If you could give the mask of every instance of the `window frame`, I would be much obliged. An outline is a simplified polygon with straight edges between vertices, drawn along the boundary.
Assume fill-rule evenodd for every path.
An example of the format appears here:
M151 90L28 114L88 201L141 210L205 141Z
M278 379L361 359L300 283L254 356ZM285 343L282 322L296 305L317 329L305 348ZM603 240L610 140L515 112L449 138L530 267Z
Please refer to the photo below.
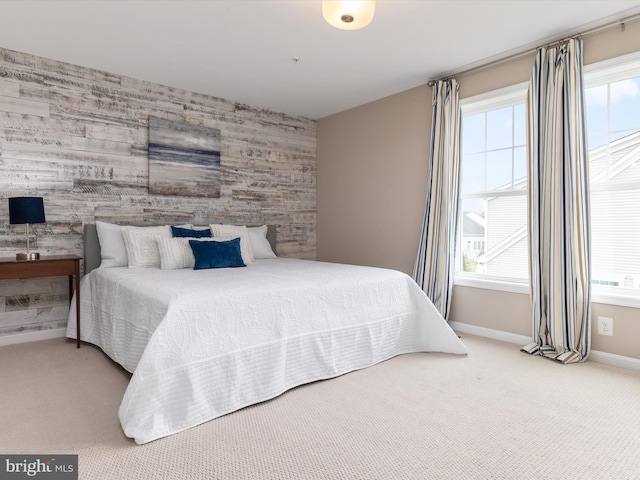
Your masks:
M491 110L509 107L522 103L522 99L526 102L528 82L523 82L469 97L460 100L461 117L484 113ZM528 278L507 277L480 273L463 272L457 269L462 261L460 247L456 251L456 270L454 276L454 285L504 291L525 294L529 294ZM491 191L491 197L522 196L520 192L508 191ZM486 198L486 193L467 193L464 198ZM457 234L460 245L462 240L462 232L460 223ZM459 193L459 208L462 208L463 193ZM524 190L525 198L528 190Z
M617 82L633 76L640 76L640 51L590 64L584 67L584 79L585 89ZM592 303L598 303L629 307L640 308L640 289L633 289L592 284L591 299ZM614 188L610 186L602 186L595 189L601 191ZM634 183L635 187L639 186Z

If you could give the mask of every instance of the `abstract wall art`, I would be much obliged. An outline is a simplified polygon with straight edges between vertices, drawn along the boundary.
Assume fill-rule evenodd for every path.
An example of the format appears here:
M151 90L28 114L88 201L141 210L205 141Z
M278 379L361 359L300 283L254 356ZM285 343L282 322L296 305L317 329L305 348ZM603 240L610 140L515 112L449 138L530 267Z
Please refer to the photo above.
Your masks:
M149 139L148 144L149 166L149 194L216 198L220 197L221 176L220 171L220 153L221 149L220 130L202 126L172 121L149 116Z

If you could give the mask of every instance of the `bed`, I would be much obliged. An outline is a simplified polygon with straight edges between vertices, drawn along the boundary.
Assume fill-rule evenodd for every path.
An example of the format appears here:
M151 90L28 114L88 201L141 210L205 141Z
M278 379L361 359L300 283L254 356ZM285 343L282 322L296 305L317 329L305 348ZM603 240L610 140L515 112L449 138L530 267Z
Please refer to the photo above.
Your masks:
M400 272L387 269L284 258L260 259L244 268L190 269L162 270L158 268L95 268L97 245L95 230L90 225L85 232L85 273L81 287L81 340L97 345L111 358L133 374L119 409L119 415L124 434L142 444L179 432L253 404L271 399L296 386L337 376L373 365L397 355L412 352L437 352L467 354L466 348L411 278ZM68 321L67 337L76 339L75 321ZM75 319L74 301L68 318ZM274 242L273 230L270 226L270 242Z

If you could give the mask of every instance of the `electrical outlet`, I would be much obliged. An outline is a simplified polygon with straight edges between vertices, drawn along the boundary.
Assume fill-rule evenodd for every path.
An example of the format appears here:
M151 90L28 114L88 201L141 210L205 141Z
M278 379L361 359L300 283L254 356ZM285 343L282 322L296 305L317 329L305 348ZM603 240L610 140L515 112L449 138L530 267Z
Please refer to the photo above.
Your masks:
M613 319L608 317L602 317L598 316L598 334L603 335L609 336L613 336Z

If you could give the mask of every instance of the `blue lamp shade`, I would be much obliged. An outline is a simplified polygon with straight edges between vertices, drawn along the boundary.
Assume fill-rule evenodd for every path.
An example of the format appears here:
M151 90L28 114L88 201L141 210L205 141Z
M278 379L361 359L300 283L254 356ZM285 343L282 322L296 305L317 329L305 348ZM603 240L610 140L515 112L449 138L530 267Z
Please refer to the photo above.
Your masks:
M25 224L44 223L46 222L45 217L43 199L42 197L13 197L8 199L9 201L9 216L10 224Z
M40 258L39 252L30 252L29 247L29 224L40 223L46 223L43 202L43 197L12 197L7 200L9 200L9 220L10 224L26 224L26 246L27 252L16 254L16 260L36 260Z

